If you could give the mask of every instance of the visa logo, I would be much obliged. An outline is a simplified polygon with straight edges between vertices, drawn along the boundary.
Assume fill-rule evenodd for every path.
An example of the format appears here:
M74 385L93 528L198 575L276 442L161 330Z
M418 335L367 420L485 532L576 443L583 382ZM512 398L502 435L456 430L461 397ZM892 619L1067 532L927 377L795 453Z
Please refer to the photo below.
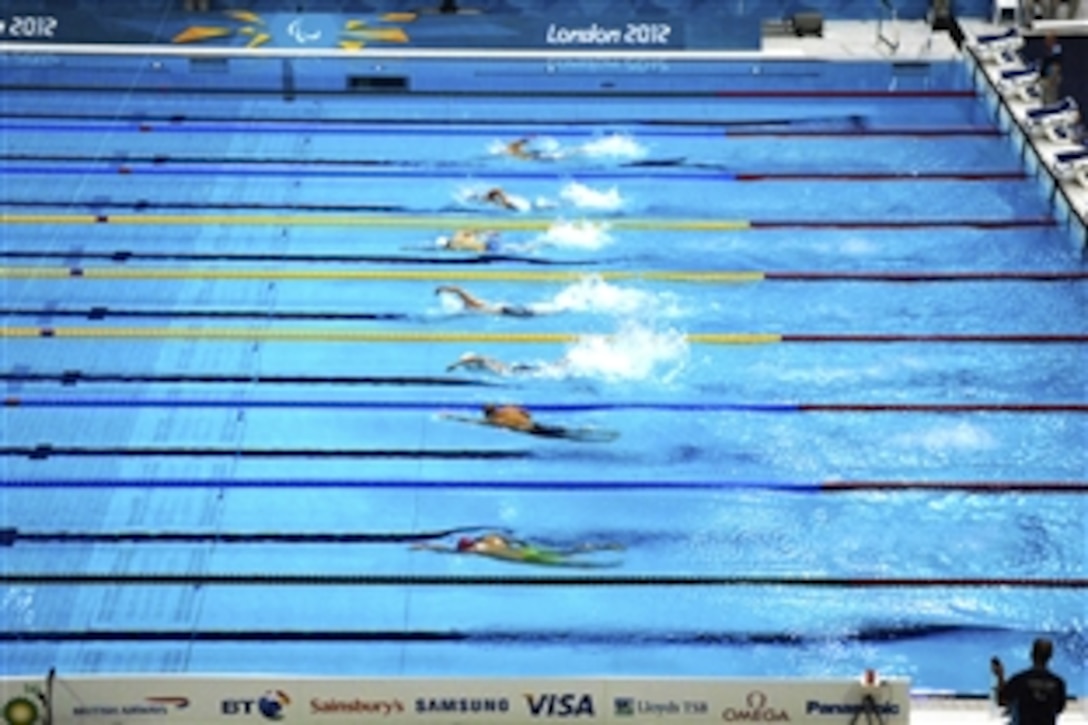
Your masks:
M542 694L536 695L527 693L524 695L531 717L551 717L562 718L586 716L595 717L592 695L567 693L563 694Z

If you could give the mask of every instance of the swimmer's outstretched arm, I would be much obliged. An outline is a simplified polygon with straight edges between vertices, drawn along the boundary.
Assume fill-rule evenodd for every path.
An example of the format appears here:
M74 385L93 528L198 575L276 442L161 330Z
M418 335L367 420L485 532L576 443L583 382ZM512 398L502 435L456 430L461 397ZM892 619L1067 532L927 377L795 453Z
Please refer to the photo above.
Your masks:
M476 297L460 287L451 285L443 285L436 288L436 294L447 293L452 294L459 298L465 306L467 308L475 310L487 310L491 308L491 305Z

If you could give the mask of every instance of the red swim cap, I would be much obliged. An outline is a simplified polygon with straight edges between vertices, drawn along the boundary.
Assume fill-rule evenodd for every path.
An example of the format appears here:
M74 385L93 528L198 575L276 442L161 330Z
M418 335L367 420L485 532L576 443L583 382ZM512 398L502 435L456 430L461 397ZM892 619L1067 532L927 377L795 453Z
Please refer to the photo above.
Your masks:
M463 537L458 540L457 545L457 551L464 551L472 549L475 542L473 539L467 537Z

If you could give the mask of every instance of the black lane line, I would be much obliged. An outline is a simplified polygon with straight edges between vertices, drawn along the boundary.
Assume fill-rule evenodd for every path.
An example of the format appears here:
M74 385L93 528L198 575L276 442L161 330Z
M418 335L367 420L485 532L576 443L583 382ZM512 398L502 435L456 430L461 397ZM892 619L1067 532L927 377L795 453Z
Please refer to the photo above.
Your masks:
M664 644L695 647L740 644L810 645L815 642L840 641L892 641L968 633L979 634L1007 632L1004 628L992 627L919 623L906 623L884 626L874 626L830 634L782 631L610 630L602 627L582 631L562 630L394 630L236 630L226 629L204 630L113 630L97 629L91 631L39 630L17 630L0 632L0 641L11 643L48 642L274 642L469 642L516 645L574 644L623 645Z
M77 251L57 252L26 250L0 250L0 259L62 259L68 264L81 260L97 260L124 263L131 261L197 261L244 262L358 264L367 263L441 265L484 265L502 263L515 263L533 265L581 267L626 261L621 258L567 261L517 255L486 253L473 255L441 254L434 256L404 255L355 255L222 253L133 252L129 250L119 250L112 252L91 252Z
M810 117L777 117L713 121L705 119L646 119L628 118L606 119L572 119L559 122L546 122L496 118L481 120L450 118L427 119L423 118L341 118L308 116L304 117L247 117L243 123L252 125L281 124L343 125L374 126L378 125L447 127L454 126L507 127L511 126L558 129L574 126L597 126L604 125L687 126L705 128L743 128L755 126L788 126L845 122L851 125L859 125L867 122L863 114L843 114L830 116ZM0 119L108 121L122 123L138 123L145 122L180 124L188 122L205 123L239 123L237 116L223 116L188 114L157 115L149 113L136 113L129 115L78 113L46 113L5 111L0 114Z
M58 383L64 386L73 386L82 384L229 384L290 385L331 385L344 386L365 385L369 386L384 385L406 386L411 385L427 386L506 387L503 383L455 376L327 376L305 375L237 375L186 373L162 374L140 373L87 373L76 370L68 370L58 373L44 373L22 372L0 373L0 382L17 383Z
M251 448L175 447L125 447L55 446L51 444L40 444L33 446L0 446L0 456L11 457L24 457L34 460L64 457L116 457L225 458L324 459L374 459L501 460L524 459L532 457L532 451L522 450L447 449L418 450L414 449L344 449L322 448L279 448L265 449Z
M100 201L62 202L43 200L0 200L0 205L16 208L76 208L144 211L149 210L203 210L207 209L241 211L258 210L275 210L337 212L407 213L417 211L400 205L362 204L299 204L251 202L226 203L200 202L178 202L142 200L126 201L104 200ZM467 208L464 213L476 213ZM456 224L456 220L451 219L451 223Z
M116 309L103 306L82 309L43 308L0 308L0 316L78 318L92 320L103 320L113 318L142 319L206 319L314 321L403 321L416 316L399 313L351 313L247 310L175 310L153 309L144 310L126 309Z
M424 586L447 587L586 587L784 587L839 589L863 589L995 588L1052 589L1075 590L1088 588L1088 579L973 577L923 578L879 578L747 575L655 575L643 574L604 576L588 574L581 575L515 576L399 574L264 574L249 573L229 574L172 573L60 573L0 572L0 584L62 585L271 586Z
M137 531L115 532L41 531L22 531L14 527L0 528L0 546L12 546L20 543L85 544L209 543L224 544L280 543L301 544L343 544L388 543L425 541L474 532L502 530L502 527L478 526L466 526L441 530L413 532L297 533L273 532L231 532Z

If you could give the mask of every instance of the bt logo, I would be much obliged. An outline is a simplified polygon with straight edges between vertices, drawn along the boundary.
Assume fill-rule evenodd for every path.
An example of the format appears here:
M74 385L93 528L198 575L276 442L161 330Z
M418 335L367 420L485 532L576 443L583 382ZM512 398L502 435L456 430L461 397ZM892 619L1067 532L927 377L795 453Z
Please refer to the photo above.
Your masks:
M585 716L594 717L594 706L592 697L588 694L575 694L571 693L557 694L548 693L536 695L528 693L524 695L531 716L535 718L564 718Z
M221 701L221 711L223 715L249 715L258 713L267 720L278 721L284 719L284 709L291 704L290 698L283 690L271 690L266 692L257 699L233 699Z

